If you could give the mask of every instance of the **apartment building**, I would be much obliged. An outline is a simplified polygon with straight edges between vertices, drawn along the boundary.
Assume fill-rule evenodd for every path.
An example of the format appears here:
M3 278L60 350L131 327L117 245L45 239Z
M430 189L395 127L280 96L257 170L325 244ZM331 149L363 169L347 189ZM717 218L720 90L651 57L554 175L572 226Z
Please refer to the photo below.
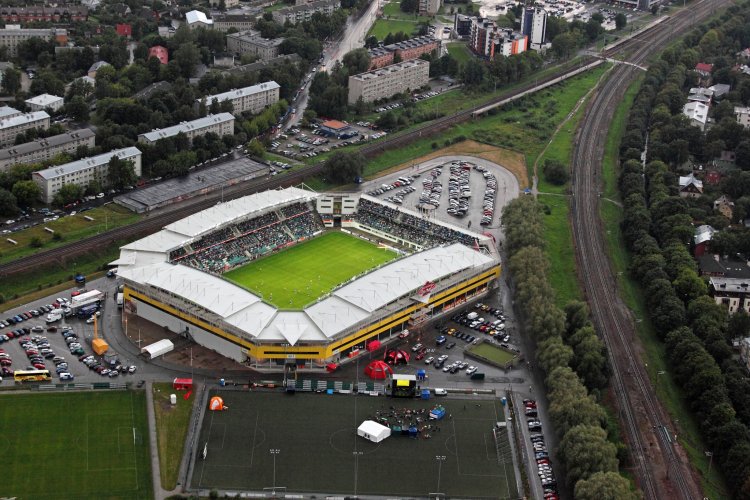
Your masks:
M8 56L11 58L18 56L17 46L21 43L32 38L40 38L47 41L53 40L60 44L68 43L67 30L58 28L34 29L21 29L19 25L6 25L6 27L0 30L0 47L6 47L8 50Z
M261 60L266 61L277 57L279 54L280 45L284 42L284 38L269 39L263 38L258 31L252 30L248 30L240 32L226 35L226 39L227 51L236 55L249 54L257 56Z
M521 33L516 33L511 29L498 27L493 20L486 18L472 18L471 32L469 38L469 48L478 55L492 60L496 54L500 55L509 56L525 52L527 49L528 36Z
M114 156L133 163L135 174L140 177L141 173L141 151L134 147L128 147L92 157L86 158L32 173L32 178L41 189L41 197L44 202L49 204L53 201L54 197L64 184L74 184L84 188L93 181L97 181L103 186L108 186L108 176L109 162Z
M186 13L185 15L186 23L191 30L198 29L198 28L211 29L213 26L213 20L208 18L204 12L196 10L194 10Z
M364 102L372 102L383 98L387 98L404 91L418 89L429 82L429 62L419 59L415 59L391 65L364 73L349 77L349 85L348 104L355 104L361 96Z
M239 0L223 0L224 2L224 8L227 9L235 7L239 5ZM209 5L214 8L217 8L221 7L222 0L209 0Z
M23 113L16 109L9 106L2 106L0 109L0 120L13 117L22 115Z
M40 128L45 130L49 128L50 122L50 117L45 111L36 111L28 113L17 115L6 118L0 119L0 146L8 146L14 144L17 135L30 129Z
M42 111L49 108L53 111L57 111L64 106L64 98L48 94L45 93L25 100L25 102L31 111Z
M155 143L159 140L175 136L182 132L192 141L196 137L211 133L221 136L234 134L234 125L235 119L233 115L229 113L220 113L215 115L210 115L201 118L162 129L155 129L147 133L140 134L138 138L138 142L149 144Z
M212 16L213 24L213 28L219 31L226 32L233 27L239 31L245 31L253 28L257 17L261 12L259 9L257 13L245 14L217 14Z
M442 0L419 0L418 11L419 9L419 15L424 16L433 16L437 14L442 4Z
M27 164L41 162L49 160L61 153L75 153L80 146L95 147L95 134L91 129L85 128L13 146L0 150L0 171L6 170L17 164Z
M257 113L269 106L279 101L279 97L280 85L272 80L266 82L247 87L213 95L209 95L200 99L196 99L195 105L197 109L203 101L208 107L215 101L221 103L227 101L231 102L233 109L233 114L239 114L245 112Z
M318 12L325 15L330 15L340 7L340 2L336 0L318 0L306 4L291 6L274 11L272 15L274 20L280 24L284 25L287 21L294 25L304 21L309 21L314 13Z
M370 60L370 70L375 69L393 64L397 55L400 58L401 62L419 58L422 54L436 52L440 53L441 41L429 35L425 35L381 47L377 47L369 50Z
M65 5L61 5L57 7L30 6L26 7L16 7L4 6L0 7L0 18L6 23L54 22L73 22L86 21L88 16L88 8L83 6Z
M709 280L709 292L717 304L727 307L730 314L734 313L741 309L746 312L750 312L750 280L739 278L711 277Z
M454 21L453 32L457 38L464 40L468 40L471 34L472 20L472 16L461 14L456 13L454 16Z
M544 46L546 42L546 33L547 11L540 7L530 6L523 8L521 18L521 33L527 36L530 47L535 50L541 50Z

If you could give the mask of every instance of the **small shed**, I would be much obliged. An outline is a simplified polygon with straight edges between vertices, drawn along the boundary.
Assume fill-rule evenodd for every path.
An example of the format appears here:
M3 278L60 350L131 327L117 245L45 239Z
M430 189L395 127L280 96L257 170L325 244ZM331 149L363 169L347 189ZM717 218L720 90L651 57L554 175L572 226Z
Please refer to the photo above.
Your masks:
M354 131L349 124L336 120L327 120L320 124L320 128L321 132L329 136L333 136L339 138L347 135L351 136Z
M148 359L153 359L164 354L168 353L174 349L174 344L170 340L166 339L162 339L162 340L144 347L141 349L141 353L147 354L150 358Z
M372 420L366 420L357 428L357 435L375 443L379 443L391 435L391 429Z
M176 390L192 390L193 386L193 378L175 378L173 382L173 388Z

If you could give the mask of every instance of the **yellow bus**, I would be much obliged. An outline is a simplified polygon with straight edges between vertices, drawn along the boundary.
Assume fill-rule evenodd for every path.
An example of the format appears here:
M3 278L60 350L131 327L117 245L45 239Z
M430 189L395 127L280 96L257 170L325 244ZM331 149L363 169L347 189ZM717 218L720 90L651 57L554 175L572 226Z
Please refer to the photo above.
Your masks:
M51 378L49 370L15 370L14 373L14 378L16 382L50 381Z

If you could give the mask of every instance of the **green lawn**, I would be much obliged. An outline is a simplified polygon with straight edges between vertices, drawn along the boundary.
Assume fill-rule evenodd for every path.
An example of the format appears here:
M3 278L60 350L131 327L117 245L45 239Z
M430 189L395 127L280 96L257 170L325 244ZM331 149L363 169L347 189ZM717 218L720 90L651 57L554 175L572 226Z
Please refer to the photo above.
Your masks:
M351 278L380 264L390 261L397 256L396 252L380 248L364 240L339 232L331 232L318 237L224 274L224 277L260 294L266 301L284 309L299 309Z
M136 222L141 217L120 206L113 203L73 216L62 217L56 221L43 224L5 236L0 241L0 263L4 263L45 250L66 244L72 241L77 241L110 229ZM45 227L51 229L62 236L60 240L53 240L53 233L46 231ZM31 242L36 237L43 245L38 248L31 247ZM16 246L8 241L8 237L17 242ZM89 217L94 220L89 220L84 217Z
M445 44L449 54L452 56L462 65L474 57L468 48L466 43L462 42L453 42Z
M482 342L473 346L466 350L466 351L486 359L495 363L500 366L504 366L515 358L517 354L506 350L496 345L486 342Z
M173 490L176 486L180 465L184 450L184 446L194 401L194 397L184 401L182 393L178 393L177 404L172 406L168 396L174 392L170 383L154 383L152 389L153 401L155 414L160 471L160 476L162 488L168 491Z
M1 490L3 496L40 500L128 499L139 500L153 498L145 393L141 391L89 391L85 392L32 393L1 396L0 421L4 468Z
M546 251L550 264L550 271L549 276L550 282L555 291L555 301L558 306L562 307L571 300L581 300L582 296L577 279L576 263L571 230L569 222L569 211L568 198L563 196L549 195L539 195L538 200L550 209L550 213L544 216L545 227L544 232L547 247Z
M379 41L383 41L389 33L395 34L398 32L403 32L411 36L419 25L414 21L410 21L394 19L388 20L381 18L379 18L373 25L368 34L368 36L375 36Z
M400 2L393 1L384 5L383 12L383 17L393 20L405 20L414 23L424 22L425 23L429 23L432 19L428 16L420 16L415 13L407 13L400 10Z

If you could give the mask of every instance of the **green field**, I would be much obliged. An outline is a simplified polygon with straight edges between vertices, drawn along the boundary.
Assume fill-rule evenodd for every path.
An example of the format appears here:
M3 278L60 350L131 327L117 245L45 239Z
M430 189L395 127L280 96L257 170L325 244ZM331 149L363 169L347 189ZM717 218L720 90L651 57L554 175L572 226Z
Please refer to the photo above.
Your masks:
M512 361L518 354L511 352L487 342L482 342L469 348L467 351L475 355L482 357L499 365L503 366Z
M505 421L499 399L458 399L442 398L437 401L362 396L301 393L294 394L225 391L219 393L230 410L206 413L200 434L198 451L208 442L207 460L196 460L190 485L197 489L235 489L259 491L284 486L288 492L345 495L387 495L391 497L426 496L433 491L464 498L518 498L511 452L506 433L501 433L497 449L491 430L497 421ZM393 435L376 444L357 436L356 429L364 420L376 418L376 412L390 407L428 410L441 403L451 416L437 422L438 430L430 431L430 439ZM274 457L269 450L277 450L274 468ZM446 457L440 464L436 456ZM441 479L438 487L438 467Z
M268 302L282 309L299 309L351 278L380 264L390 261L398 255L394 251L380 248L364 240L339 232L331 232L226 273L224 277L261 295Z
M395 34L399 32L403 32L411 36L417 28L418 24L413 21L393 19L394 20L387 20L381 18L376 21L368 33L368 36L375 36L379 41L383 41L389 33Z
M146 414L146 397L144 391L114 391L110 392L42 393L0 395L0 440L3 444L4 473L0 489L3 496L40 500L49 499L140 499L153 498L148 428Z
M195 397L185 400L180 393L175 406L169 400L169 395L174 392L171 383L153 383L152 393L157 433L157 438L162 488L168 491L173 490L176 486L180 465L184 451L184 446Z

